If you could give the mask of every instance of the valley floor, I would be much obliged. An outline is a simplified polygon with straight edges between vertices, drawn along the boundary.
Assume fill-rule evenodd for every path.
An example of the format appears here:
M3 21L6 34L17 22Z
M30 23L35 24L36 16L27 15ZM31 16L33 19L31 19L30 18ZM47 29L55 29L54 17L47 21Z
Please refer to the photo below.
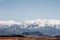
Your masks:
M0 40L60 40L60 38L48 37L38 37L40 38L32 37L0 37Z

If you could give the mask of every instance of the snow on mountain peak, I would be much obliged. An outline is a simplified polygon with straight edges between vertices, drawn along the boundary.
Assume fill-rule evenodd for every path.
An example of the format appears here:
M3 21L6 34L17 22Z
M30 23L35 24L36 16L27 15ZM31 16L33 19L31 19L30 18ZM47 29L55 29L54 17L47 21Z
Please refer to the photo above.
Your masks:
M13 25L14 24L27 26L28 25L33 25L31 24L38 25L40 27L46 26L50 26L55 27L53 26L58 26L57 29L60 25L60 20L53 20L41 19L37 19L35 20L28 20L21 22L17 22L12 20L8 21L0 21L0 26L3 25Z
M60 20L53 20L41 19L37 19L35 20L27 20L22 22L10 21L0 21L0 32L1 30L8 31L14 33L20 34L21 32L30 31L39 31L45 34L51 35L55 35L59 34L60 36Z
M21 24L18 22L16 22L12 20L8 21L0 21L0 25L9 24Z

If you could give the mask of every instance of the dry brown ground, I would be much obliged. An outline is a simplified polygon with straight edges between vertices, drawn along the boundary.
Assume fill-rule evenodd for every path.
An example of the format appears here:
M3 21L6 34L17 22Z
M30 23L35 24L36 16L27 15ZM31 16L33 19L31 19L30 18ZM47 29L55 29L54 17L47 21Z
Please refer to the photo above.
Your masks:
M38 37L40 38L32 37L0 37L0 40L60 40L60 38L56 38L52 37L48 38L50 37Z

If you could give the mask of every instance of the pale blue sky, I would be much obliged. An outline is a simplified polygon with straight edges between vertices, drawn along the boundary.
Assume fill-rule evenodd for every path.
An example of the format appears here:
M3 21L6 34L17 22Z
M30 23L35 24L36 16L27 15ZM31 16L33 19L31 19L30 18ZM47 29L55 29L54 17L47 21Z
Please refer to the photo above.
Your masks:
M37 19L41 18L46 19L59 19L60 21L60 0L0 0L0 20L15 20L19 21L29 19Z

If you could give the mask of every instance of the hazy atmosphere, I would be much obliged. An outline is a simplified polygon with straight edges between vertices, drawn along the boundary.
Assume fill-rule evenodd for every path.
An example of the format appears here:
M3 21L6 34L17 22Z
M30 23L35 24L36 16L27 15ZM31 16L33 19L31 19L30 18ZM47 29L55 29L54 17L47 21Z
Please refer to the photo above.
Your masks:
M60 40L60 0L0 0L0 40Z
M37 19L41 18L46 19L59 19L60 21L60 0L0 0L0 20L14 20L19 21L29 19Z

